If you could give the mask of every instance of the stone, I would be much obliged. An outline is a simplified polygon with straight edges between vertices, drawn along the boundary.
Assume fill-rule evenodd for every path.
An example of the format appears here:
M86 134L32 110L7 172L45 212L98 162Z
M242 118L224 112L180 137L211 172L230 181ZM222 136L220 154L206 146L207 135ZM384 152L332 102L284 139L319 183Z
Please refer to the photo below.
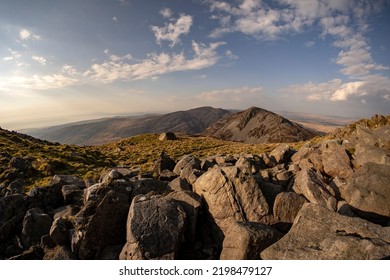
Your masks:
M366 163L347 180L347 184L341 186L340 189L341 195L347 202L351 206L355 209L359 210L360 214L364 214L366 218L375 219L376 215L382 216L384 221L385 220L390 218L390 166L373 163Z
M163 170L167 170L172 171L174 170L176 164L174 160L173 160L164 152L162 152L155 163L152 171L158 175L160 175Z
M294 192L282 192L277 195L275 201L273 208L273 214L277 229L285 233L289 231L295 218L302 207L307 201L304 197Z
M192 190L191 186L186 179L181 178L177 178L173 180L167 186L173 191L190 191Z
M146 196L140 195L135 197L130 207L127 224L127 242L120 255L120 260L134 260L157 259L175 259L180 248L180 245L183 241L183 237L186 217L185 210L173 200L158 195Z
M0 240L4 240L11 236L15 232L17 228L21 226L23 219L26 213L26 202L23 195L19 194L13 194L0 198Z
M296 193L301 194L306 198L309 202L318 204L326 207L331 210L336 211L337 207L337 200L331 195L327 189L328 187L322 180L319 175L312 170L305 169L298 172L296 176L294 184L293 189Z
M220 258L222 260L260 260L260 253L265 249L280 239L283 235L279 232L271 227L260 223L248 222L242 222L236 221L230 225L225 234L225 238L223 242L223 247Z
M346 201L338 201L337 209L337 213L339 213L341 215L351 217L355 217L357 216L353 211Z
M55 219L50 229L49 235L56 244L61 245L65 245L69 244L69 235L68 228L71 226L68 220L61 218Z
M288 144L283 144L279 146L272 151L269 156L270 158L274 159L277 164L285 163L289 162L296 151L291 148Z
M67 204L77 204L82 201L83 192L78 185L63 185L61 191L64 199L64 203Z
M337 145L330 145L322 151L322 160L324 171L328 176L333 177L339 177L345 179L349 178L353 174L353 170L351 167L351 162L349 157L344 148L340 145L336 144Z
M145 195L151 192L152 192L156 194L162 194L170 192L170 190L168 186L168 182L162 181L152 178L143 178L145 179L140 179L133 182L132 181L133 190L131 194L131 201L135 196L140 195Z
M354 154L355 160L354 164L356 168L360 168L362 166L366 163L371 162L378 164L382 164L385 165L390 166L390 150L381 149L381 148L374 146L368 146L360 144L357 144L355 148L356 149Z
M198 194L204 198L206 207L218 226L224 231L233 221L250 221L259 222L261 219L269 214L269 207L263 194L255 179L252 175L245 174L235 167L224 167L222 168L214 167L199 178L193 186L193 190Z
M14 256L8 259L11 260L42 260L43 256L43 252L41 248L39 246L33 245L35 246L32 246L28 249L19 255Z
M178 203L184 210L186 214L186 219L184 237L188 247L192 247L194 243L196 236L196 232L199 212L201 211L202 204L202 200L200 196L195 193L191 191L176 191L169 193L166 197L167 199L171 199Z
M52 224L52 220L50 216L42 211L41 209L37 208L33 208L28 210L23 220L23 224L21 238L24 248L28 248L35 244L39 244L42 236L49 234L50 229Z
M193 156L194 155L184 155L177 163L173 171L175 174L180 175L182 170L187 167L187 168L192 169L196 169L200 170L201 169L200 167L201 161Z
M175 179L176 177L177 179L177 175L171 171L167 169L166 169L162 171L161 171L159 176L158 177L159 180L161 181L165 181L169 182Z
M113 246L108 246L105 248L104 248L100 259L103 260L119 260L119 256L123 247L123 245L117 245Z
M304 204L294 221L292 228L283 238L266 249L261 254L261 258L267 260L356 260L368 260L381 259L390 256L390 227L383 227L359 218L354 218L343 216L319 205L310 203L311 204Z
M24 180L20 179L16 179L18 180L13 181L8 185L7 189L9 192L9 194L24 194L25 188L25 184Z
M158 139L160 140L158 141L176 140L177 139L176 135L172 132L164 132L160 134Z
M130 205L128 195L111 190L110 190L96 208L96 212L88 218L89 222L81 226L82 233L74 233L80 237L81 237L79 241L78 255L80 259L99 259L101 253L104 248L110 245L117 245L125 243L126 231L126 221L128 210Z
M237 161L235 165L235 166L243 172L248 174L252 174L257 172L252 172L252 170L254 167L254 163L249 159L244 157L240 157Z

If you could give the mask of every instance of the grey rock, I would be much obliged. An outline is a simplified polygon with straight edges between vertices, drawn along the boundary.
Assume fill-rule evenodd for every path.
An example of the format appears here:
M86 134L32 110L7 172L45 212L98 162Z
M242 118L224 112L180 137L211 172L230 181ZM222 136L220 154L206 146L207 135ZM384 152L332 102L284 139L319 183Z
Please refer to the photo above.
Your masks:
M177 139L176 135L172 132L164 132L160 134L158 139L160 140L158 141L176 140Z
M164 152L162 152L159 157L155 163L153 168L153 172L159 175L160 175L163 170L166 170L173 171L173 168L174 170L176 164L174 160L173 160Z
M186 216L185 211L175 202L162 196L146 196L140 195L135 197L130 207L127 224L127 242L120 255L121 260L161 259L175 259L183 239Z
M289 162L296 151L291 148L288 144L282 144L276 148L270 153L269 157L274 159L278 164L285 163Z
M322 160L324 168L324 172L331 177L339 177L345 179L349 178L353 174L353 170L351 167L351 163L348 155L345 150L342 146L337 144L327 145L327 148L322 151Z
M390 228L380 226L359 218L353 218L340 215L321 206L311 203L304 205L298 214L290 231L280 240L263 251L260 256L264 259L286 260L301 259L339 260L342 259L347 260L358 259L362 260L375 259L381 259L390 255Z
M55 219L50 229L49 235L56 244L61 245L68 245L69 243L69 235L68 228L71 226L69 221L65 219L61 218Z
M201 169L200 167L201 161L193 156L194 155L184 155L177 163L173 171L175 174L180 175L182 170L187 167L189 169L196 169L200 170Z
M269 213L269 207L263 194L255 179L252 175L244 174L235 167L214 168L199 177L193 186L193 190L198 194L204 198L207 208L209 212L215 220L216 224L224 231L233 221L251 221L258 222Z
M282 232L286 232L290 229L295 218L302 207L307 201L304 197L293 192L282 192L277 195L273 208L274 220L278 229Z
M78 255L80 259L98 259L103 249L110 245L125 244L126 228L126 218L130 204L127 195L125 194L110 190L96 208L96 212L87 219L87 223L84 222L79 228L84 233L75 233L81 237L82 237L79 243Z
M77 204L82 202L82 200L83 192L79 186L75 185L63 185L61 191L64 199L64 203L67 204Z
M50 216L42 211L41 209L37 208L33 208L28 210L23 220L23 225L21 238L24 248L28 248L35 244L39 244L42 236L49 234L50 228L51 228L52 220Z
M232 223L225 233L225 238L223 242L223 247L220 258L222 260L259 260L261 252L268 247L279 240L284 235L269 226L260 223L248 222L237 222Z
M360 168L362 166L366 163L371 162L385 165L390 166L390 150L381 149L381 148L374 146L370 146L359 144L356 145L356 150L354 155L355 157L355 161L354 163L356 168Z
M186 179L181 178L177 178L173 180L167 186L173 191L191 191L191 186Z
M5 197L0 198L0 240L4 240L11 236L18 227L21 226L24 217L26 213L26 203L23 195L19 194L10 195Z
M73 253L69 247L65 246L58 246L53 249L46 252L44 257L42 258L45 260L77 260L77 256Z
M341 196L354 208L366 213L368 218L370 218L370 214L383 216L383 217L388 219L390 216L390 166L373 163L365 163L362 167L349 178L346 185L342 185L340 188Z
M298 172L294 184L293 189L296 193L301 194L309 201L326 207L331 210L336 211L337 205L337 201L329 192L326 188L329 188L323 181L318 174L311 170L304 169Z

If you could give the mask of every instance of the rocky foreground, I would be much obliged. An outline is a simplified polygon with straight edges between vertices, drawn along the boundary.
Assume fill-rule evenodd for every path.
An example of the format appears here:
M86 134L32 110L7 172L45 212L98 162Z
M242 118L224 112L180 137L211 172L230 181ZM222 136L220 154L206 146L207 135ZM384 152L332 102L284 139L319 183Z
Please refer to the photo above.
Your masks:
M27 196L18 180L0 188L0 259L193 259L390 259L390 125L383 126L372 130L362 125L358 125L353 133L346 135L338 134L332 139L305 145L296 152L285 143L268 154L219 155L200 160L191 155L186 155L176 162L163 153L154 166L154 176L140 175L137 169L119 167L105 172L97 183L86 182L76 176L56 175L48 186L33 189ZM12 163L16 169L23 169L23 163L15 159Z

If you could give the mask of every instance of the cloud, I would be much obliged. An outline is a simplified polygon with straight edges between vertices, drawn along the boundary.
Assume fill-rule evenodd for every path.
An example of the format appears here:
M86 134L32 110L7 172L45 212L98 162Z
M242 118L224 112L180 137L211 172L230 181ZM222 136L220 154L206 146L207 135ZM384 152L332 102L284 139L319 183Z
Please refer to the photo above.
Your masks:
M39 40L42 38L39 36L34 34L30 31L26 29L21 29L19 33L19 35L20 39L25 40L31 40L31 39L35 40Z
M314 83L310 82L302 85L293 85L280 90L288 95L302 96L307 101L311 102L324 101L329 101L338 102L351 100L365 96L365 100L369 99L374 102L379 102L388 101L387 98L390 93L390 79L387 77L379 75L369 75L360 81L344 82L340 79L334 79L327 82L319 83Z
M130 4L130 2L126 0L118 0L118 2L119 2L121 6L129 6Z
M248 100L252 100L256 96L263 93L263 87L251 87L243 86L245 87L234 88L220 89L208 91L205 91L196 96L197 99L204 101L211 102L211 103L231 101L236 102L240 102Z
M305 45L304 43L305 47L310 48L314 46L315 44L315 42L313 41L307 41L306 43L305 41Z
M115 15L112 19L113 21L117 23L118 21L117 17Z
M6 85L7 90L24 89L39 90L45 90L52 89L61 88L77 84L78 83L78 79L73 78L66 76L62 74L54 74L50 75L35 75L28 77L17 76L13 76L9 77L4 80L0 81L0 84Z
M163 16L163 17L168 19L172 17L173 13L174 12L170 9L168 8L164 8L162 9L161 9L159 13Z
M192 41L192 49L195 55L191 58L186 58L183 53L174 54L170 54L163 52L158 54L154 53L148 54L148 58L134 63L129 63L129 56L118 57L111 55L108 60L100 64L93 64L88 71L84 72L84 76L103 83L110 83L119 80L139 80L149 78L156 78L162 75L169 73L182 71L197 70L209 67L216 64L220 57L217 52L217 48L226 43L222 42L217 42L206 45Z
M61 74L64 74L72 76L79 74L79 73L74 66L73 66L66 64L64 65L63 65L60 71Z
M33 56L30 58L35 61L42 65L46 65L47 59L45 57L41 56Z
M225 55L229 58L227 59L234 60L238 60L239 58L239 56L235 55L231 50L227 50L225 53Z
M176 21L172 19L170 23L166 24L162 27L155 26L151 26L151 29L154 33L158 44L161 44L161 41L166 41L170 42L171 47L175 46L180 40L180 36L189 34L191 26L192 26L193 20L192 16L181 14Z
M21 54L17 51L13 50L9 48L8 50L9 54L8 56L4 57L3 56L3 61L10 61L19 59L21 56Z

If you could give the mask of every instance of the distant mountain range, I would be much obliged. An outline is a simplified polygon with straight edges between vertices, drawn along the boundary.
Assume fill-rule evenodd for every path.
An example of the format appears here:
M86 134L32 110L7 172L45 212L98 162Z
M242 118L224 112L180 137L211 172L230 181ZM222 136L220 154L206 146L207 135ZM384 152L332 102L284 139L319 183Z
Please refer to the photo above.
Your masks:
M38 129L32 129L20 131L41 139L64 144L89 145L100 145L133 136L148 133L159 133L169 131L192 135L201 134L221 139L249 143L282 142L288 142L306 140L316 135L330 131L351 121L337 117L321 116L281 112L282 116L266 110L254 107L248 109L244 111L228 110L210 107L201 107L185 111L179 111L166 114L136 116L116 117L85 121Z

